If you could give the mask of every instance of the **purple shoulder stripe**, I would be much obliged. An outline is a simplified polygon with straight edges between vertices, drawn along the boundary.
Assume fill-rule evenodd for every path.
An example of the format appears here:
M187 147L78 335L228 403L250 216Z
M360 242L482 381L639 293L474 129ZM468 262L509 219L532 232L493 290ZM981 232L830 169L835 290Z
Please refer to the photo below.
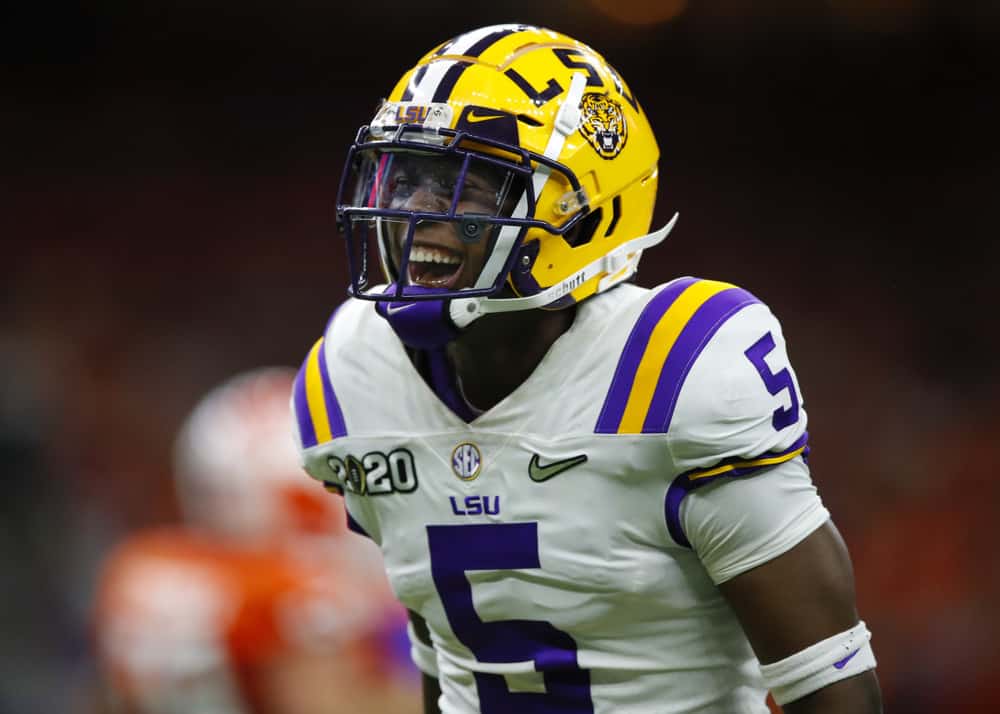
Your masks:
M313 348L302 365L295 379L293 390L293 404L303 449L315 446L320 442L321 435L325 441L329 430L329 439L345 436L347 432L343 414L330 378L325 352L326 340L336 317L345 301L332 314L317 348ZM317 378L321 387L321 394L309 394L308 383Z
M694 362L715 333L732 315L748 305L759 303L757 298L743 289L734 287L720 292L709 299L697 310L679 334L662 367L654 394L642 428L642 433L667 433L681 388Z
M658 292L647 304L640 315L627 340L616 369L605 401L596 424L595 433L616 433L623 416L639 365L653 331L664 314L682 293L698 279L688 277L673 281Z
M302 448L307 449L316 445L318 441L309 408L305 385L306 381L305 374L308 367L309 357L303 363L295 379L293 389L293 404Z
M320 348L318 358L324 397L331 434L333 438L346 436L347 432L342 411L332 385L329 375L325 352L326 342L325 338Z
M690 548L691 544L685 534L680 519L680 508L685 497L692 491L723 478L741 478L753 475L776 464L772 463L760 464L753 464L754 459L747 460L742 457L737 457L720 462L709 468L695 469L679 475L673 480L668 488L664 502L664 512L667 528L674 541L679 545ZM803 449L802 456L806 460L808 453L808 432L804 432L794 443L785 449L765 454L758 459L770 460ZM712 476L698 477L702 473L718 469L728 463L734 466Z

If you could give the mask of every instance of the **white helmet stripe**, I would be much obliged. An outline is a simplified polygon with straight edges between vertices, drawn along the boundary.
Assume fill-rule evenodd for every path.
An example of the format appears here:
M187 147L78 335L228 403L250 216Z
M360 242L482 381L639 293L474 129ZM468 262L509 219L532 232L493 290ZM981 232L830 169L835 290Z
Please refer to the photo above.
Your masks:
M578 128L579 120L579 106L585 89L587 76L577 71L572 77L570 87L558 111L556 122L543 155L552 160L556 160L561 152L567 137ZM483 288L492 286L506 263L520 229L518 226L504 226L501 230L495 246L482 270L474 288ZM532 179L534 195L537 201L551 172L548 166L540 165L535 169ZM522 218L527 214L527 193L524 192L511 217Z
M455 60L442 59L429 64L425 73L415 73L411 78L406 94L410 95L406 100L418 103L429 103L433 101L446 101L447 97L440 100L434 98L448 71L457 64ZM445 55L452 56L457 55L464 56L480 42L492 35L496 35L498 39L517 30L519 25L495 25L471 31L460 36L442 48Z
M440 60L429 65L426 72L421 76L415 86L411 85L407 90L407 94L412 94L411 102L427 104L431 102L438 87L448 70L457 63L453 60ZM419 73L411 77L411 83L418 77Z

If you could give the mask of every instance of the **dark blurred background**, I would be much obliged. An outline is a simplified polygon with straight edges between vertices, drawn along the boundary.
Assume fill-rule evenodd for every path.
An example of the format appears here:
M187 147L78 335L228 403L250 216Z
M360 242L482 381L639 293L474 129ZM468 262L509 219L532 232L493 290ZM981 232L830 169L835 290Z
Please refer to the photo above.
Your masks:
M0 246L0 472L4 481L0 653L0 713L95 711L88 622L94 573L111 544L134 529L176 519L169 452L179 423L203 392L237 370L264 364L298 365L345 291L343 250L333 226L333 200L346 146L402 72L435 44L476 25L516 21L547 25L590 43L621 71L650 116L662 150L658 225L677 210L682 218L669 241L646 255L638 281L648 287L685 273L740 283L771 304L782 321L810 414L813 474L853 553L861 614L872 630L888 712L1000 712L1000 569L994 527L1000 518L999 329L993 300L1000 283L994 196L999 185L1000 4L965 0L646 0L567 0L456 5L439 0L369 3L154 0L138 3L85 0L73 6L21 2L0 20Z

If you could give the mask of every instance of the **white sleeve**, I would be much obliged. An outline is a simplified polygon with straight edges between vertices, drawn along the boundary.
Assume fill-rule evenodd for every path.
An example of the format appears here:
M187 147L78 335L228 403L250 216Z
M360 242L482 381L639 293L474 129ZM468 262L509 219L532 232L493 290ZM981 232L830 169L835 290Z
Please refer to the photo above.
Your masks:
M790 549L828 520L829 513L823 504L810 477L808 467L800 456L760 471L748 478L725 478L690 492L681 505L680 519L686 536L713 581L719 584L768 561Z
M768 460L802 450L807 441L807 416L801 390L789 359L781 325L765 304L756 302L731 315L707 341L680 387L675 411L667 435L669 448L677 471L688 474L693 481L718 472L721 465L744 469L759 465L758 460Z
M690 369L677 390L676 408L667 433L667 445L675 475L666 495L667 527L675 543L694 548L715 582L722 582L791 548L829 516L816 494L804 459L808 456L807 416L796 376L789 360L781 325L767 306L746 293L749 300L741 308L710 323L696 315L691 323L712 328L700 340L701 349L691 357Z

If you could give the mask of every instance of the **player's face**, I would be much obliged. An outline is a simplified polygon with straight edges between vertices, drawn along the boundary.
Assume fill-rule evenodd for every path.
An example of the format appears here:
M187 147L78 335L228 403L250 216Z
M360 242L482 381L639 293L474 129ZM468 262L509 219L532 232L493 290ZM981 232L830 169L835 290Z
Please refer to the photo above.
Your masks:
M485 262L497 227L486 222L467 219L462 222L423 220L417 224L407 267L406 283L441 289L457 290L474 286ZM461 178L462 163L459 158L398 154L393 156L386 169L387 175L382 178L382 205L393 209L445 213L449 211ZM457 197L456 215L496 216L501 211L508 188L507 172L484 162L478 165L473 164L466 173ZM406 223L386 223L390 232L389 251L393 264L400 267L406 233Z

